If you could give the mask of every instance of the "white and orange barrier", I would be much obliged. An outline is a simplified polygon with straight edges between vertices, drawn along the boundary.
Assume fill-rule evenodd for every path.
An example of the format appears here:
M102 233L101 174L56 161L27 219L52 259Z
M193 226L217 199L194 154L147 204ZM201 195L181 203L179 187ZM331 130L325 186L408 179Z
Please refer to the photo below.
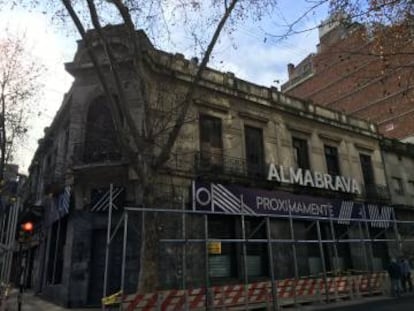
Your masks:
M386 272L378 272L376 273L361 275L353 276L356 288L356 292L358 296L362 296L376 294L380 294L384 292L385 283L386 277Z
M102 302L123 303L123 310L132 311L167 311L190 310L194 311L203 310L209 307L215 310L234 310L242 308L267 308L273 303L272 288L271 282L257 282L246 285L240 284L232 285L214 286L207 289L203 288L183 290L168 290L145 294L119 295L114 299L109 299L115 295L107 297ZM308 303L319 301L342 299L349 299L360 296L383 293L386 276L384 272L363 275L331 277L325 278L316 278L286 279L275 282L275 289L277 293L277 301L280 306Z

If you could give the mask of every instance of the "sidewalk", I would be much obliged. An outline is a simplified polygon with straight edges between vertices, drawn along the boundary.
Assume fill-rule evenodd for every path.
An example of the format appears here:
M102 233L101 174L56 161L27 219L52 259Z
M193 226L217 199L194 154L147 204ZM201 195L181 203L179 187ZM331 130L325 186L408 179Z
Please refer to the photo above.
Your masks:
M295 307L285 307L280 310L297 310L306 311L329 310L335 310L335 308L357 306L374 302L387 301L394 299L387 296L379 295L381 296L368 297L351 300L345 300L336 302L312 304ZM22 311L65 311L69 310L76 311L96 311L101 310L98 308L93 308L73 309L65 308L47 301L38 296L36 296L31 292L26 292L23 296ZM7 311L17 311L17 290L13 289L7 301L6 308ZM414 297L414 294L406 294L402 297Z
M364 297L351 300L345 299L347 300L340 300L335 302L325 303L318 303L307 305L298 306L296 309L294 307L290 308L281 308L288 310L315 311L330 310L335 310L338 308L355 306L356 307L361 306L372 303L379 302L387 302L396 299L392 297L384 295L377 295L379 296ZM402 297L414 297L414 293L407 293L402 295Z
M22 307L22 311L62 311L66 310L81 311L94 311L101 310L96 308L76 309L69 309L52 303L45 300L38 296L34 296L33 292L28 291L23 294ZM6 311L17 311L18 307L17 306L17 298L18 292L15 288L11 292L6 304Z
M366 297L352 300L346 300L335 302L319 304L298 307L297 310L306 311L330 310L338 308L343 307L357 306L373 302L383 301L387 301L393 299L392 297L385 296L381 295L381 296Z

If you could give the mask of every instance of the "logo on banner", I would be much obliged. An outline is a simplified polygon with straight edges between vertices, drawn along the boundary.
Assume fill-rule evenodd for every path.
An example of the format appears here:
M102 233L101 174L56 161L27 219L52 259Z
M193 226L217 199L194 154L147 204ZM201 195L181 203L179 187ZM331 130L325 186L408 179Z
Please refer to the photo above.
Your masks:
M338 217L338 224L345 224L349 226L352 215L354 203L353 201L342 201L341 206Z
M230 191L220 184L210 184L210 187L200 187L195 190L195 196L196 204L201 206L206 207L212 211L223 212L229 214L239 214L245 212L252 214L256 214L256 212L246 205L242 200L242 196L238 197Z
M212 213L220 213L238 215L242 214L257 215L272 215L300 217L332 219L339 224L348 225L353 221L358 220L370 220L371 227L382 228L388 228L393 214L393 209L390 207L351 201L349 200L342 200L293 194L288 192L273 190L254 189L235 185L226 185L210 183L193 182L193 210L200 210Z
M372 227L381 228L388 228L390 225L390 221L393 209L390 207L385 206L381 208L381 212L379 209L377 205L371 205L371 204L367 206L367 207L369 215L369 219L375 221L370 223Z

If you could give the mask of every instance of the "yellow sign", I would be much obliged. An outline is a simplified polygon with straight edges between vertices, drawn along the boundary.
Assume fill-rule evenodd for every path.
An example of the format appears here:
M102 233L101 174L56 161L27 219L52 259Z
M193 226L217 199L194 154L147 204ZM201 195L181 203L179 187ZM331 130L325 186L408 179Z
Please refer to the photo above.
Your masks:
M211 254L221 254L221 242L209 242L208 245L208 253Z
M105 297L102 298L102 304L105 305L112 305L120 302L120 299L122 295L122 292L120 291L112 295Z

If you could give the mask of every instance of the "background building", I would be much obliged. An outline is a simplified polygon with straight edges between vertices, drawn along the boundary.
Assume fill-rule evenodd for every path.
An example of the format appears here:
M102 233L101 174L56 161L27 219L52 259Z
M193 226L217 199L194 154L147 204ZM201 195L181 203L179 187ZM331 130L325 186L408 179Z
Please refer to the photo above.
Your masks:
M388 137L409 141L413 141L414 131L413 89L412 68L412 60L413 46L411 41L400 40L394 39L395 33L385 27L381 29L383 39L379 42L363 25L349 21L339 23L332 18L319 27L319 33L320 42L317 48L317 52L310 55L297 65L288 64L289 80L282 87L282 92L307 100L311 100L316 103L376 123L381 133Z

